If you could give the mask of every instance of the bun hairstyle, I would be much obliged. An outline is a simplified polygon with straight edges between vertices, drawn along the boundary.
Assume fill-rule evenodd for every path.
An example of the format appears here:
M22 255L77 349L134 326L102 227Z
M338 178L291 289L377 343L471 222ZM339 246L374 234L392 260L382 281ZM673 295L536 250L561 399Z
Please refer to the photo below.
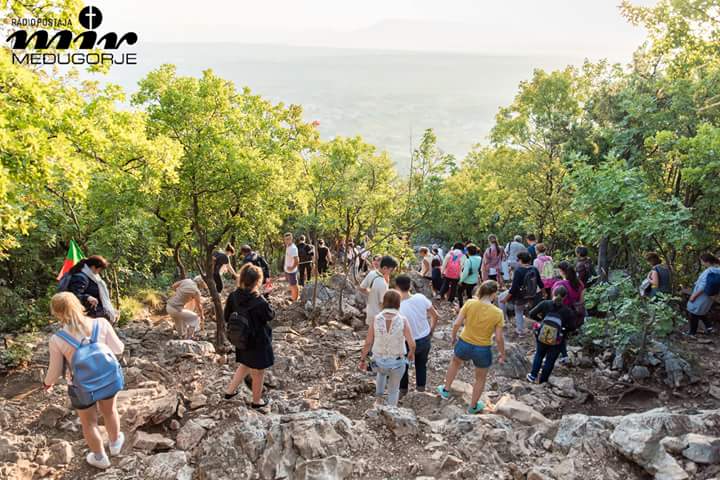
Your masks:
M499 288L497 282L492 280L487 280L482 283L478 289L476 296L479 299L490 296L497 293Z
M537 243L535 247L537 252L540 253L545 253L546 251L546 247L544 243Z

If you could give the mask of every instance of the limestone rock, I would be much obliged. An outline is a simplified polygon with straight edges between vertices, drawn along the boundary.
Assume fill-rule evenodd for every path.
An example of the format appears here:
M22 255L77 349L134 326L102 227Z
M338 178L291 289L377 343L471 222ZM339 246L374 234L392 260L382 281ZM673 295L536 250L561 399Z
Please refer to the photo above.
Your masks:
M524 379L531 368L531 364L526 355L526 350L524 346L513 343L505 342L505 349L506 357L503 365L496 361L498 354L495 346L493 346L493 356L494 362L492 367L493 373L497 376L502 376L517 379Z
M334 455L320 459L305 461L298 464L295 470L295 479L298 480L341 480L350 477L354 468L351 460Z
M637 365L632 368L630 372L630 376L635 380L642 380L646 379L650 377L650 372L648 368L644 366Z
M167 438L160 434L156 433L147 433L139 430L135 432L135 436L133 442L133 448L149 452L157 450L161 451L172 449L175 443L172 439Z
M67 416L71 413L68 409L58 405L49 405L41 414L38 421L42 425L48 427L56 427L59 421Z
M144 474L145 478L151 478L155 480L179 480L187 478L188 457L185 452L175 450L170 452L159 453L148 458L147 467Z
M118 410L121 416L122 428L123 432L132 432L141 427L150 424L159 424L175 415L178 405L178 397L176 392L167 390L163 387L158 386L153 388L142 388L119 391L117 398Z
M386 406L382 406L377 408L380 417L386 426L396 437L417 435L418 431L418 423L416 415L412 410L405 408Z
M166 359L172 359L172 358L188 354L192 354L202 356L210 355L215 353L215 349L213 344L206 341L184 340L179 340L176 339L167 341L163 349L164 354Z
M68 441L59 440L48 447L40 450L36 456L35 461L41 465L54 466L65 465L70 464L74 456L72 446Z
M189 450L195 447L203 438L206 432L205 428L200 424L193 420L189 420L185 425L180 428L176 437L177 447L183 450Z
M558 395L568 398L573 398L577 396L577 392L575 388L575 384L572 377L550 376L548 382L551 387L556 391Z
M506 395L501 398L497 403L495 407L496 413L504 416L510 419L515 420L526 425L536 425L550 422L549 420L531 407L522 402L513 399Z
M688 445L682 452L683 456L695 463L704 464L715 464L720 463L720 439L694 433L690 433L684 436L684 443Z

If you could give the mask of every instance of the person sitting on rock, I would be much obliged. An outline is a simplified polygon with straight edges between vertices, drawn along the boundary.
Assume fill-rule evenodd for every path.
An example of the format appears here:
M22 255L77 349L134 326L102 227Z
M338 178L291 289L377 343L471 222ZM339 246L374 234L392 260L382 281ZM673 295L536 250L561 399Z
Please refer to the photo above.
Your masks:
M567 289L563 286L559 286L552 291L553 299L542 301L530 311L529 317L540 323L535 330L536 340L536 350L531 372L527 376L527 380L532 383L543 383L548 381L558 357L562 349L561 345L565 342L565 334L573 328L575 313L563 303L567 295Z
M51 298L51 313L63 326L62 330L51 337L49 343L49 363L44 381L44 387L47 392L63 374L66 364L72 368L75 352L81 348L81 341L85 341L89 338L109 350L115 355L121 355L125 348L107 318L101 317L94 319L86 316L83 306L75 295L69 292L61 292ZM86 459L89 464L97 468L106 469L111 466L110 460L105 452L102 437L98 429L98 409L104 419L104 424L109 440L109 451L111 456L118 456L126 439L120 429L120 419L116 405L116 386L109 396L103 396L95 401L82 400L88 396L80 391L81 385L68 384L68 394L72 407L77 411L82 427L83 436L90 450ZM112 358L118 370L117 359ZM107 381L107 375L102 377ZM104 387L100 392L108 389Z
M224 316L225 322L229 321L231 316L234 312L243 313L248 320L250 333L247 348L235 350L236 362L240 364L230 382L225 389L225 399L231 399L239 393L239 386L249 373L252 380L252 399L251 408L256 409L262 409L268 406L268 401L262 399L263 380L265 370L274 364L274 355L272 345L272 330L269 322L275 317L275 313L271 306L261 294L260 290L263 277L262 269L252 264L245 264L241 269L238 276L237 289L230 294L225 305Z
M414 361L416 347L408 320L400 314L401 294L395 290L388 290L383 297L382 310L375 318L369 327L365 343L362 350L359 368L362 372L367 370L367 359L371 346L373 354L372 358L373 370L377 372L376 385L376 399L379 403L386 390L388 395L386 404L390 406L397 406L400 392L400 383L407 365L407 361Z
M498 283L492 280L487 280L482 283L476 294L476 298L467 301L460 311L453 325L451 337L454 348L454 354L445 377L445 384L437 387L437 391L443 399L449 399L451 386L460 368L465 361L472 360L475 367L475 381L468 413L473 414L481 413L485 407L480 398L485 386L488 370L492 363L492 354L491 349L493 333L499 351L498 362L504 363L505 353L503 332L504 324L503 312L493 304L496 299L498 290ZM458 330L464 325L463 329L458 340Z
M197 276L193 279L182 279L171 286L175 290L175 294L168 300L166 308L168 314L174 321L176 330L180 336L186 339L191 339L200 328L200 323L204 321L204 314L201 293L199 288L204 282L201 276Z

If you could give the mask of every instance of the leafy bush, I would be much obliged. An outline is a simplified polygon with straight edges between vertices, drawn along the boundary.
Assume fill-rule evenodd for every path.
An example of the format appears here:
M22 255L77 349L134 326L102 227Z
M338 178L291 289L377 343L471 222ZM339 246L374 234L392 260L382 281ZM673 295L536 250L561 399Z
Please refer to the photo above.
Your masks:
M583 328L583 336L588 341L598 340L622 350L631 345L638 347L642 350L650 339L666 337L673 329L679 313L671 307L672 297L661 295L651 298L640 297L630 278L627 277L614 284L600 284L587 291L585 297L588 310L597 312L595 317L591 317Z
M143 304L151 311L156 312L160 311L164 306L165 302L165 298L162 292L151 288L144 288L139 290L133 297Z
M123 326L141 316L145 310L145 306L140 301L133 297L124 296L120 298L120 304L119 309L120 315L119 326Z
M11 369L26 367L31 361L33 348L32 347L32 338L28 335L22 335L11 341L7 340L8 347L0 352L0 361L6 368Z
M37 299L31 298L24 298L23 292L15 291L9 288L0 286L0 332L13 332L32 331L48 323L49 309L49 296L41 297Z

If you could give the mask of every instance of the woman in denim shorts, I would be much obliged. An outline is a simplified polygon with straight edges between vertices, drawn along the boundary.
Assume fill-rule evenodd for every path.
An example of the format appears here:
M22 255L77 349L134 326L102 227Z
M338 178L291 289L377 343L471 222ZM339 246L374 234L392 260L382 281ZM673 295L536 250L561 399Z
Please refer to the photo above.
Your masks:
M452 334L452 342L454 346L454 355L447 372L444 385L438 387L437 391L443 399L449 399L451 386L462 364L467 361L472 361L475 368L475 380L471 402L467 411L472 414L481 413L486 405L479 399L485 387L488 369L492 363L491 347L493 333L499 351L498 362L504 363L504 344L503 335L504 317L502 311L493 304L497 296L498 288L497 282L490 280L483 282L477 292L477 297L465 303L453 325ZM463 327L458 339L458 331Z

